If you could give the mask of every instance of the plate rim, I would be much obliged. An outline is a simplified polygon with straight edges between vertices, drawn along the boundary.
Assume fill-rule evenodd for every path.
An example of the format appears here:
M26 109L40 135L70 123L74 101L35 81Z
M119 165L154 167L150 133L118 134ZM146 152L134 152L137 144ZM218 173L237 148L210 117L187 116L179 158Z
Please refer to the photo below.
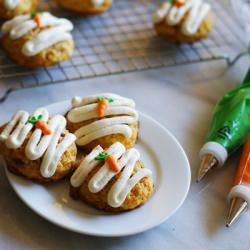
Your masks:
M175 214L183 204L186 199L190 189L191 183L191 169L189 161L185 151L175 136L163 125L155 119L141 111L138 111L139 115L144 117L154 123L164 131L175 143L182 155L187 171L187 181L185 189L185 193L183 194L182 199L178 202L178 206L175 207L167 216L163 216L160 220L154 221L156 222L151 224L138 230L139 229L132 230L126 233L111 233L113 234L102 232L104 233L98 233L91 232L84 230L79 230L70 225L61 223L56 220L53 220L50 216L46 216L34 207L28 202L23 198L15 186L11 177L12 174L15 177L19 177L9 172L3 160L3 162L5 171L8 181L13 189L17 195L27 207L44 219L55 225L73 232L86 235L102 237L121 237L133 235L138 234L151 229L161 224ZM53 106L60 105L64 106L69 104L71 100L66 100L53 103L44 107L48 109L52 108Z

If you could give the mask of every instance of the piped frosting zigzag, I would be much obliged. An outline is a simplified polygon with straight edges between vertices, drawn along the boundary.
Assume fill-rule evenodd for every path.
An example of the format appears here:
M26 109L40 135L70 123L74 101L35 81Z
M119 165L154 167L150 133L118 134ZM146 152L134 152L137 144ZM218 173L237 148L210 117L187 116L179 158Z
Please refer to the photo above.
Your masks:
M62 18L58 18L54 16L47 12L43 12L41 13L33 13L25 15L21 15L16 17L11 20L4 23L2 27L2 31L4 34L9 33L10 38L14 40L21 38L31 31L37 28L40 29L34 37L23 45L22 52L25 56L29 57L34 56L38 54L49 47L59 42L68 40L72 40L72 36L70 32L73 28L73 24L69 20Z
M15 8L21 0L3 0L5 8L8 10L12 10L15 9Z
M210 4L202 2L204 0L165 0L153 14L153 23L161 23L164 19L169 26L174 26L180 23L187 14L187 18L183 24L182 29L182 34L189 36L194 34L199 28L204 19L209 12L211 8ZM181 2L182 4L177 5L176 2Z
M83 126L76 131L75 134L77 138L76 142L78 146L83 146L97 139L107 135L116 134L122 134L128 138L132 137L132 129L127 125L135 123L138 121L138 114L135 108L135 104L133 100L119 96L119 95L107 93L101 93L103 94L94 95L82 98L78 97L74 97L72 100L72 108L69 112L67 116L68 120L73 123L78 123L86 121L93 119L100 118L97 112L98 106L101 99L107 99L109 103L104 115L101 119L94 121L87 125Z
M110 167L108 162L103 160L102 162L103 164L102 166L89 181L88 186L89 191L93 193L97 193L101 191L109 182L115 175L121 173L119 177L108 192L107 202L110 206L115 208L120 207L125 200L128 194L139 181L145 177L148 177L152 175L151 170L144 168L139 169L136 173L132 175L135 165L140 158L140 154L137 150L133 148L126 151L125 147L121 143L117 142L110 146L106 152L105 150L106 155L112 155L116 160L117 158L118 170L114 172ZM97 156L104 153L102 146L98 146L93 149L91 153L86 156L78 168L74 173L71 178L71 185L74 187L79 187L85 180L88 175L94 168L100 164L100 160L98 160Z
M42 158L40 169L41 175L46 178L53 176L56 171L57 166L62 156L69 146L75 141L76 137L72 133L67 133L59 143L59 140L66 126L66 120L62 115L57 115L49 119L49 114L47 110L43 108L38 109L30 116L28 112L24 111L18 111L11 119L3 130L0 135L0 141L4 142L7 148L12 149L16 149L20 148L28 138L27 144L25 147L25 153L26 157L30 160L36 160ZM32 121L31 118L32 117L38 121L41 118L34 118L37 117L41 117L42 121L47 124L48 128L51 132L45 136L42 130L35 125L36 121ZM27 137L32 131L32 134L29 138Z
M104 4L105 0L91 0L91 3L95 6L100 6Z

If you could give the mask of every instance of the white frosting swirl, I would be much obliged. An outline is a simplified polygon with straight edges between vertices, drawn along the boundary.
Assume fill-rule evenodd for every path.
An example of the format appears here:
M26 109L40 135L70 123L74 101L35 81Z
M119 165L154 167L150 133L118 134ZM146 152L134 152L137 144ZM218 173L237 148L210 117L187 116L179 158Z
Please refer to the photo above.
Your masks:
M184 5L179 7L171 4L167 1L166 1L161 5L159 7L154 13L153 16L153 22L156 23L162 22L165 19L168 25L174 26L180 23L183 19L186 14L187 18L183 24L182 29L182 33L187 36L192 35L197 31L204 19L207 15L211 8L211 7L208 3L204 3L203 0L186 0Z
M106 152L113 155L117 160L118 158L119 172L115 172L110 169L107 163L104 163L103 165L95 174L90 180L88 184L89 191L93 193L97 193L101 191L109 182L113 177L121 172L121 174L111 188L108 194L108 198L107 202L110 206L115 208L120 207L125 200L128 194L139 181L143 178L152 175L151 170L143 168L139 169L134 175L132 175L136 162L139 160L140 156L139 152L133 148L126 151L125 147L121 143L117 142L110 146L110 147ZM103 148L100 146L95 147L91 153L85 157L78 168L74 173L71 178L71 185L74 187L79 187L85 180L88 175L100 162L100 161L94 159L101 153L104 152Z
M91 0L91 3L95 6L100 6L104 4L105 0Z
M40 13L41 20L40 23L40 27L47 29L42 29L30 40L25 43L22 49L23 54L28 57L34 56L38 54L45 49L61 41L72 40L72 36L70 32L73 28L72 24L69 20L62 18L58 18L54 16L47 12ZM32 15L26 14L28 15L21 15L16 17L11 20L4 23L2 27L2 33L9 33L11 39L15 40L21 38L29 32L36 28L38 24L31 16Z
M20 1L21 0L3 0L5 8L8 10L12 10L15 9L15 8Z
M92 119L98 118L97 112L96 112L98 104L98 97L103 98L112 98L114 102L110 102L108 107L103 118L95 121L78 129L75 133L76 137L77 137L76 144L80 146L84 146L93 141L104 136L114 134L122 134L128 138L132 137L132 129L127 125L134 123L138 121L138 114L135 108L135 104L133 100L126 98L122 97L118 95L107 93L102 94L94 95L82 98L78 97L74 97L72 100L72 108L69 112L67 116L68 120L73 123L78 123ZM109 116L116 116L114 117L107 117Z
M44 177L49 177L53 176L56 170L59 161L61 157L69 146L74 142L76 138L73 134L69 133L65 135L60 143L59 142L62 133L66 126L66 120L63 116L59 115L54 116L49 121L49 114L47 110L43 108L39 108L31 115L37 117L42 114L43 121L48 122L48 126L52 132L51 134L47 135L43 135L41 130L36 128L29 139L25 148L25 154L28 159L32 160L36 160L42 158L40 169L41 175ZM24 111L18 111L12 118L8 123L0 135L0 140L4 142L7 148L13 149L17 149L21 147L34 126L33 124L27 122L30 116L28 112Z

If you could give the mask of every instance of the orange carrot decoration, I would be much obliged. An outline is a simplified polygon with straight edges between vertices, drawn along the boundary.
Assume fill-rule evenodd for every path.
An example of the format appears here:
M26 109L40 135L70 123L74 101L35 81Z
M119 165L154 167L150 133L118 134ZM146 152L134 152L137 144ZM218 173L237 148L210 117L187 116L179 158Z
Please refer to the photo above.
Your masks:
M112 155L109 155L105 157L105 160L108 164L110 169L114 172L119 172L120 169L116 158Z
M41 113L38 117L32 116L32 117L28 119L27 124L29 123L33 125L37 128L42 130L42 132L44 135L48 135L52 134L51 130L45 121L41 120L43 119L43 115Z
M34 18L33 19L36 23L38 28L42 27L41 26L41 15L40 14L36 14Z
M51 130L45 121L41 120L38 120L35 125L37 127L35 128L41 129L41 130L44 135L48 135L52 134L52 131Z
M31 12L30 17L31 15L31 17L36 23L38 28L42 27L41 26L41 20L42 22L41 18L41 14L43 13Z
M98 104L97 110L97 114L99 117L103 117L105 115L105 111L107 110L109 103L109 101L105 99L102 99Z
M185 0L175 0L175 4L174 2L175 6L180 7L184 5L185 5Z

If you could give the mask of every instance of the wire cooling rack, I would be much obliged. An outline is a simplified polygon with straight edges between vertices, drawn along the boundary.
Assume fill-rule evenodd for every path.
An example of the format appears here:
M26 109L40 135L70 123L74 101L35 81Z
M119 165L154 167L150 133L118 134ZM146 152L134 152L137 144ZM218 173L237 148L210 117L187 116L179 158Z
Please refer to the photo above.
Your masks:
M132 71L171 66L182 64L218 59L225 59L230 63L229 53L233 52L238 53L245 49L242 32L234 18L231 10L226 1L210 0L214 15L214 28L208 38L195 43L191 45L180 45L168 43L157 37L152 27L151 15L161 1L145 0L115 0L112 9L102 15L89 17L78 16L69 12L62 11L53 1L43 0L40 4L39 10L48 10L59 16L65 16L73 22L75 27L73 33L76 46L72 59L50 68L44 68L36 71L27 69L17 65L10 60L0 48L0 96L2 92L2 102L11 91L15 89L55 83L64 81Z

